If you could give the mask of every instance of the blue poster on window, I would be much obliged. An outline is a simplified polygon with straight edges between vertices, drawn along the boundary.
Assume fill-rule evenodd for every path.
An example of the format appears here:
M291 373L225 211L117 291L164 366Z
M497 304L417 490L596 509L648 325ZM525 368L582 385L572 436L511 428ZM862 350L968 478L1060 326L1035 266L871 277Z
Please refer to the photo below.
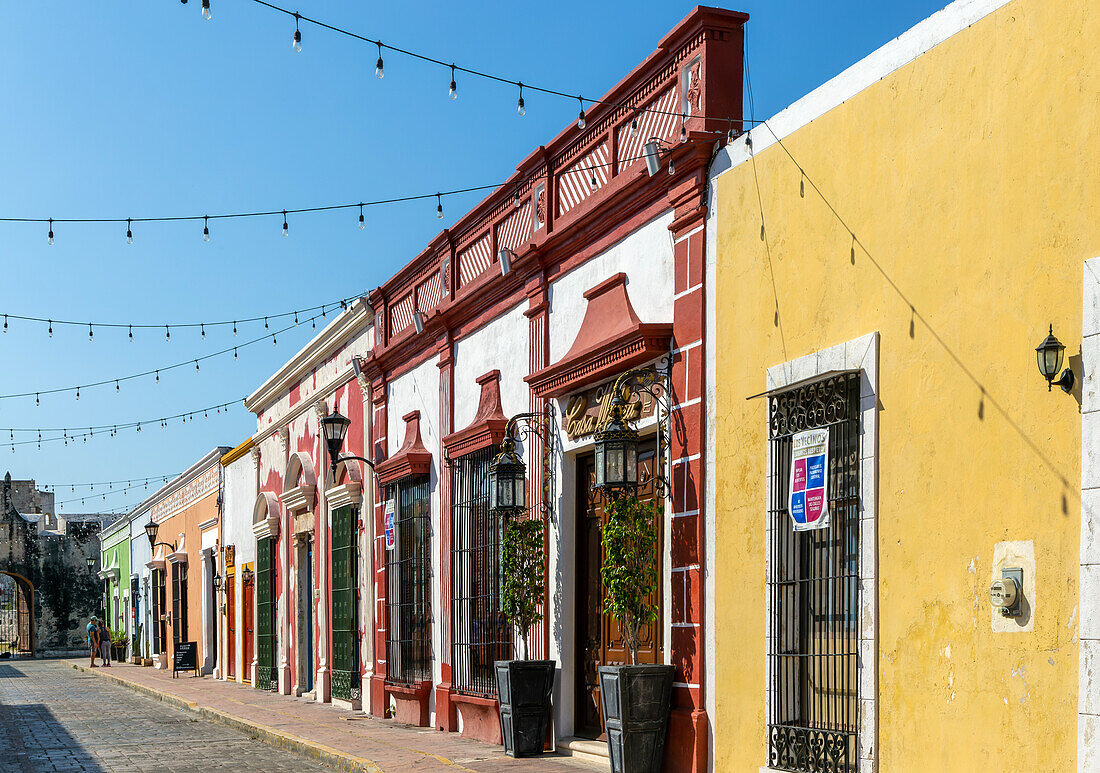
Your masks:
M792 438L792 454L789 493L789 510L795 532L829 527L827 484L828 429L797 432Z
M391 499L386 501L384 509L384 521L385 547L388 551L394 549L395 545L394 519L395 507L395 500Z

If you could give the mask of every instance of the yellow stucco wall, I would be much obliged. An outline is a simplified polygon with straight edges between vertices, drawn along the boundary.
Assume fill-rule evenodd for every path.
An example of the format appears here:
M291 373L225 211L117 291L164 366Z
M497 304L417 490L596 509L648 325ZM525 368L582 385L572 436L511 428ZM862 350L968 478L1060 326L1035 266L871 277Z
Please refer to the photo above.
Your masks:
M1049 392L1036 368L1034 350L1051 324L1073 358L1080 356L1082 262L1100 255L1100 54L1100 11L1087 0L1014 0L785 139L785 143L908 299L904 301L862 250L850 261L851 238L808 184L800 198L798 169L777 145L758 150L756 162L772 261L764 250L752 164L741 164L718 178L717 195L716 612L715 771L756 771L765 761L765 399L744 400L764 389L765 368L877 331L880 335L878 473L878 758L880 771L1076 770L1078 659L1077 630L1081 420L1077 398ZM993 633L988 595L995 542L1034 540L1037 586L1033 632ZM773 273L781 325L774 326Z

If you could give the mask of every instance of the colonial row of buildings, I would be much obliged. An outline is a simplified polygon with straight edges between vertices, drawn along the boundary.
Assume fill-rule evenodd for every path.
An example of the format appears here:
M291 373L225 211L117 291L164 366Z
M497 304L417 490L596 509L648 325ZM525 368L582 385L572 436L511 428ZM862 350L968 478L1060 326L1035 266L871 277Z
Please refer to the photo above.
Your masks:
M642 495L657 502L658 618L641 632L640 660L676 668L665 754L667 771L969 770L1009 765L1035 771L1100 770L1100 499L1100 413L1095 380L1100 332L1100 83L1100 17L1086 0L958 0L767 121L742 119L745 14L697 7L584 116L519 162L514 177L440 234L385 283L352 303L244 401L257 420L251 437L212 450L103 534L103 574L110 619L131 631L134 658L170 669L181 644L193 642L197 669L214 677L433 729L501 742L493 661L513 658L519 637L501 613L501 516L488 505L487 472L516 416L529 510L544 519L546 587L529 654L556 661L551 738L562 750L603 734L597 667L626 660L621 632L602 611L603 501L594 494L594 438L617 395L641 438L630 464ZM337 414L350 422L337 456L328 453L322 421Z

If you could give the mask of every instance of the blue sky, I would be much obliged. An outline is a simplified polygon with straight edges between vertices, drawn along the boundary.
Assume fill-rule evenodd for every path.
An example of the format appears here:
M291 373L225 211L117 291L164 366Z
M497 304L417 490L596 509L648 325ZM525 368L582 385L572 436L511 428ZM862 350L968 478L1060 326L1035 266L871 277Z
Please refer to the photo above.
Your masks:
M212 0L213 21L202 21L199 1L84 3L38 0L4 7L5 46L0 47L0 214L9 217L138 217L308 207L482 185L506 178L522 158L576 117L576 102L525 92L527 116L517 116L515 88L459 76L457 101L447 99L449 72L388 52L384 80L374 78L375 48L303 24L303 52L292 51L293 20L246 0ZM445 220L436 220L434 200L367 211L367 230L357 229L357 210L290 217L290 237L281 237L281 217L211 222L211 243L201 241L202 223L134 224L134 245L125 243L125 225L57 224L54 247L47 244L45 225L0 223L1 313L108 322L185 322L258 316L314 306L376 287L482 196L475 194L445 201ZM694 7L681 2L581 3L371 3L309 0L291 8L356 32L449 61L572 93L600 95L654 49L660 38ZM943 6L943 0L834 3L770 0L728 5L749 13L748 50L757 117L768 117ZM313 333L306 324L270 343L168 374L103 388L43 398L0 400L0 427L72 427L145 420L239 399L254 389ZM0 394L51 389L125 375L187 360L263 335L263 323L209 332L145 333L107 332L57 326L51 339L42 325L11 320L0 340ZM255 429L254 417L238 404L230 412L168 427L149 426L66 446L60 442L0 449L1 469L65 489L59 501L81 496L67 484L179 473L215 445L236 446ZM103 497L98 485L93 496L62 505L62 513L117 509L141 500L144 489Z

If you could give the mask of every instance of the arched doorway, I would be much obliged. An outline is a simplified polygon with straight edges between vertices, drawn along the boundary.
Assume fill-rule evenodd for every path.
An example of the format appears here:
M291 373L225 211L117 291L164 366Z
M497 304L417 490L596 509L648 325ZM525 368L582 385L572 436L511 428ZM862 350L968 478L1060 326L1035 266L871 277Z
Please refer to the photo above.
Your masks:
M35 647L34 604L34 585L23 576L8 572L0 571L0 657L7 658L16 655L33 658Z

